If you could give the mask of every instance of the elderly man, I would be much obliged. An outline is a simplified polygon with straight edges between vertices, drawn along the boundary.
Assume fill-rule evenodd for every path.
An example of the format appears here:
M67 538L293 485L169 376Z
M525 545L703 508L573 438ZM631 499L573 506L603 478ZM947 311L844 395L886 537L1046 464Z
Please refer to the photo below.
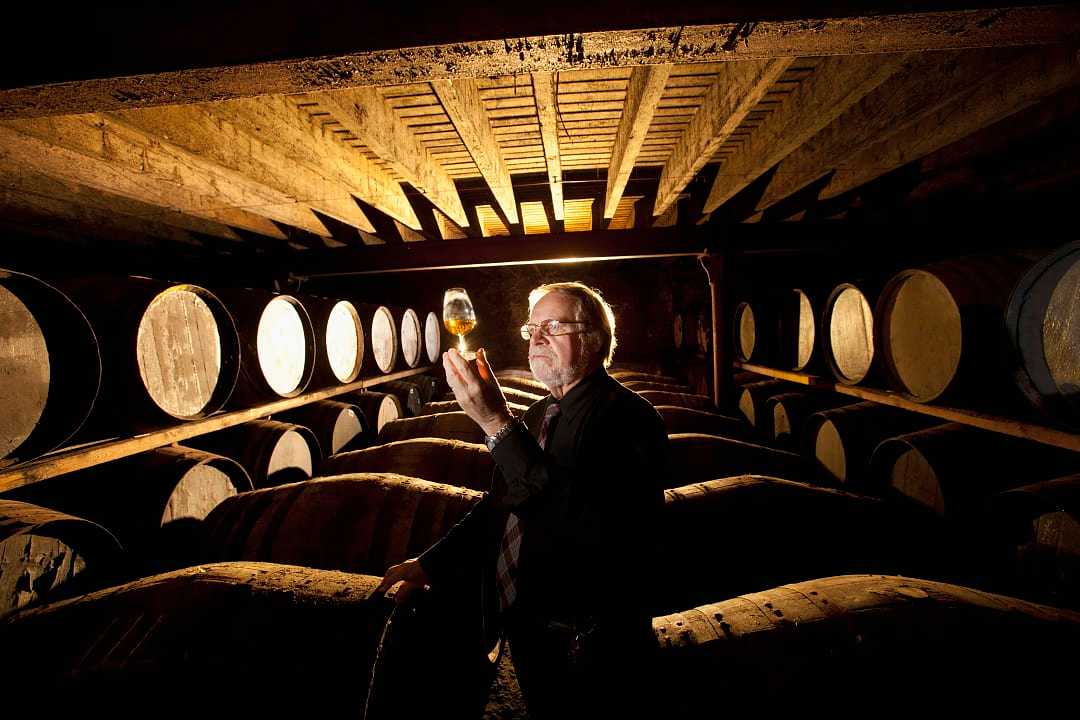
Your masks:
M442 356L447 380L461 408L482 427L497 466L492 489L466 518L423 555L389 569L380 587L383 592L403 580L398 599L425 585L449 584L471 571L483 578L489 615L501 620L531 717L564 717L611 711L618 705L639 701L633 694L645 688L633 676L642 671L643 657L649 647L650 589L654 587L667 439L662 420L650 404L606 374L616 344L614 314L598 292L577 282L542 285L529 295L529 320L520 330L529 343L529 368L551 393L528 409L522 421L513 420L483 349L474 366L452 348Z

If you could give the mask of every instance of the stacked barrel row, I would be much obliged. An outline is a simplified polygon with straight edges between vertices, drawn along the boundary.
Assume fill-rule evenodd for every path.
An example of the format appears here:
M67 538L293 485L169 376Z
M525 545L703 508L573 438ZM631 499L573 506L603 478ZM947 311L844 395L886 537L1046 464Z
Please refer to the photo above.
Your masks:
M253 289L207 288L134 277L57 277L49 281L16 272L0 271L0 320L6 342L0 350L0 394L7 408L0 426L0 456L23 462L73 440L85 441L146 431L205 417L223 409L242 409L312 390L353 382L364 373L373 376L436 361L441 349L441 324L434 313L419 315L413 309L299 295L277 294Z
M26 555L21 572L6 563L0 581L6 603L0 610L0 636L50 650L9 670L29 687L62 685L90 703L108 701L107 688L128 687L133 677L147 675L147 693L167 690L181 677L232 695L247 682L259 688L276 679L283 683L372 680L346 700L333 694L303 703L376 717L391 711L398 684L420 672L442 689L436 709L456 714L480 707L497 650L497 637L482 652L462 614L474 612L447 595L421 599L422 609L394 607L371 593L386 568L425 549L470 509L480 493L391 472L363 472L300 480L319 471L324 456L347 457L378 442L377 427L405 422L414 394L424 401L437 396L439 380L415 375L400 383L383 383L387 393L365 392L341 401L313 403L288 414L289 424L275 417L195 439L224 454L181 447L168 448L24 487L0 500L5 558ZM134 635L134 643L94 649L104 632ZM279 710L279 700L246 695L244 706ZM461 473L461 466L445 456L435 460ZM228 667L228 683L219 673Z
M920 403L941 402L996 409L1022 403L1020 396L1052 422L1080 428L1080 242L1075 242L1036 260L1026 255L1002 254L966 257L888 273L857 277L829 288L788 288L759 291L736 305L733 328L736 353L741 360L785 370L832 374L840 384L882 386Z
M844 399L794 391L800 387L741 372L734 381L748 393L725 415L674 377L613 370L612 375L653 403L669 430L670 459L665 478L664 566L657 576L658 605L652 626L658 649L651 675L660 687L679 687L679 692L658 694L659 709L667 716L700 717L714 711L717 690L730 708L758 702L763 692L782 698L834 700L836 677L852 678L850 700L860 702L898 693L917 701L964 697L990 677L1004 678L1028 688L1042 687L1049 676L1063 682L1068 675L1051 661L1031 664L1014 659L1037 648L1068 648L1080 634L1080 614L967 587L977 581L992 585L1002 577L978 577L951 548L970 524L950 533L948 521L869 484L843 484L819 458L806 455L792 437ZM1041 513L1041 532L1062 509L1050 499L1077 498L1078 481L1067 478L1043 485L1041 508L1033 508L1030 487L993 497L1012 511L1007 529L996 509L991 538L1015 552L1005 562L1031 550L1038 538L1024 525ZM870 414L844 426L863 430L860 439L903 431L905 419L924 426L923 417L883 407L871 429ZM931 657L945 679L913 690L903 680L905 667ZM531 388L533 381L522 371L500 377L504 386ZM1076 564L1056 562L1055 570L1072 568L1072 590L1080 587ZM991 616L1002 637L986 638L983 627ZM1001 452L1015 457L1013 472L1024 466L1015 445ZM1030 582L1007 589L1026 592L1046 584ZM1076 603L1080 598L1049 594L1045 600ZM788 391L762 397L763 388Z

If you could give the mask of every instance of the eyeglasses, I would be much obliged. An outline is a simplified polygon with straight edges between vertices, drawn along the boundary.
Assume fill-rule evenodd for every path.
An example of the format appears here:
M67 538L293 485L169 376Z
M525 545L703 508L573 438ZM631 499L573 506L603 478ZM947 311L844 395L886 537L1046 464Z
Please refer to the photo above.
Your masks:
M534 331L539 330L543 336L555 336L577 333L583 330L572 330L567 326L578 325L586 325L587 323L580 321L562 321L553 319L549 319L536 323L527 323L521 326L520 333L523 340L530 340Z

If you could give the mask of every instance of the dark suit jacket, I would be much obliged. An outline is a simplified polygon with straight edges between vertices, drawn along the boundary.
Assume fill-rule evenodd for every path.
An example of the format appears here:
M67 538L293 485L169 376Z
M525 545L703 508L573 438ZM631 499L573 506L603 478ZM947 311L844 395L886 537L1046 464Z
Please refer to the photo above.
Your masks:
M579 382L560 402L560 413L549 434L546 450L535 440L551 395L537 402L525 414L523 421L492 450L496 465L492 488L460 523L418 559L434 585L478 588L489 635L497 624L498 604L495 588L495 564L509 511L519 514L523 534L519 562L517 609L539 617L567 621L628 617L649 617L652 613L652 589L656 586L667 441L663 421L649 403L600 370Z

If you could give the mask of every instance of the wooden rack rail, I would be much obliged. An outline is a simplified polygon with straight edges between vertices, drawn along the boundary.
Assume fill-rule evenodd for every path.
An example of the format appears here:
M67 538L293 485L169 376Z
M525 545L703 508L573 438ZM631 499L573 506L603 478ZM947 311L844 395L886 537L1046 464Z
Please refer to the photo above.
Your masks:
M759 374L808 386L833 390L838 393L943 419L1071 450L1080 451L1080 434L1024 421L946 406L915 403L893 392L876 389L838 384L819 376L796 372L779 370L750 363L734 361L734 367Z
M61 449L30 461L4 467L0 460L0 492L27 485L60 475L129 456L278 413L313 402L330 398L341 394L374 387L379 384L431 371L432 365L374 377L361 379L352 383L311 392L247 409L219 414L203 419L136 436L97 442Z

